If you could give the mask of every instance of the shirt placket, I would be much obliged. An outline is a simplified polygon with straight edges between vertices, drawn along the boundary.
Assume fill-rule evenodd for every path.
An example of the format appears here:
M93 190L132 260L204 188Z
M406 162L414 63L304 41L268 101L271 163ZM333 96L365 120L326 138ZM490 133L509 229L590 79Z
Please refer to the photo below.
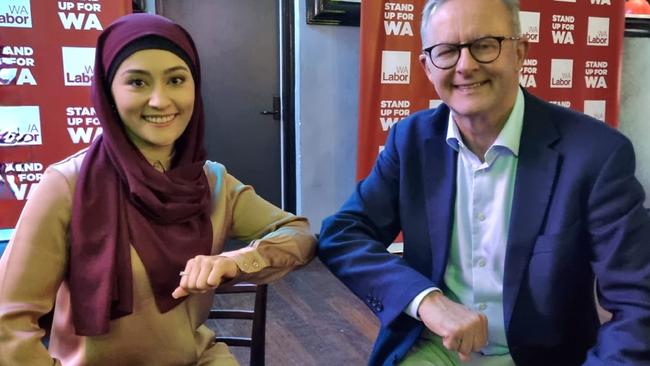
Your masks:
M486 172L488 165L485 163L481 164L477 164L472 167L472 176L473 180L472 189L472 212L470 221L471 225L472 261L471 259L473 278L474 300L473 305L474 309L480 312L485 313L489 312L489 297L490 281L491 275L489 271L486 247L490 243L486 243L487 238L486 231L488 206L490 200L488 178Z

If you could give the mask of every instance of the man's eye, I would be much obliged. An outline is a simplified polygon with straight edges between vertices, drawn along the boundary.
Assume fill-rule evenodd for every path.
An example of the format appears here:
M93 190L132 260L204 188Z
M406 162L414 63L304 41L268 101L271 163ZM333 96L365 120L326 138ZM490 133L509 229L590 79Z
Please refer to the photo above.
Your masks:
M438 56L448 56L456 52L456 49L452 47L439 47L439 48L435 50L435 55Z

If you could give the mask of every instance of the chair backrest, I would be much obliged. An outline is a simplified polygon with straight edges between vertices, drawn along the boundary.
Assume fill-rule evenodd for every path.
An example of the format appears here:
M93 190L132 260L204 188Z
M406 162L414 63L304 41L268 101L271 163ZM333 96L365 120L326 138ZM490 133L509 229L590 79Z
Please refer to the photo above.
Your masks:
M255 293L254 309L231 309L211 308L208 319L247 319L252 320L251 337L227 336L223 336L219 335L215 337L215 341L225 343L229 346L238 347L250 347L250 366L264 366L265 354L265 335L266 315L267 293L267 285L258 285L245 283L241 283L233 286L215 289L215 294Z

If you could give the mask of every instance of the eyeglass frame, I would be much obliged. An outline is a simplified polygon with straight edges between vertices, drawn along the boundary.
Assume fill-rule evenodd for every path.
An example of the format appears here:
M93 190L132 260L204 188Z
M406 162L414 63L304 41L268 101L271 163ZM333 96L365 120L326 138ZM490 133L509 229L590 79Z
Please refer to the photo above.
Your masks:
M451 43L440 43L423 49L422 52L428 56L428 58L435 67L442 70L447 70L456 66L460 58L463 47L468 49L471 56L476 62L483 64L488 64L497 60L501 54L503 41L519 41L524 37L518 36L484 36L469 42L457 44ZM499 50L495 58L489 61L479 61L472 52L472 45L484 39L493 39L498 40ZM457 51L456 61L449 67L439 67L432 59L431 52L434 48L443 45L456 47Z

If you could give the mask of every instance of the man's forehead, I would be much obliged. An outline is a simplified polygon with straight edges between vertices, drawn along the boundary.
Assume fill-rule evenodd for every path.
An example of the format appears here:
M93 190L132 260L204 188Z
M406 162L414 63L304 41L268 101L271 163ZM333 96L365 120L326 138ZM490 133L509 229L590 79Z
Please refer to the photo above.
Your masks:
M437 19L442 19L453 22L459 18L475 18L476 21L483 23L494 20L498 23L508 20L500 16L508 16L508 8L502 0L448 0L434 6L429 13L429 23Z
M500 0L495 2L488 0L449 0L441 5L437 5L430 14L424 36L428 43L439 43L448 42L452 43L461 42L465 42L487 36L502 36L509 35L512 31L512 25L508 17L497 15L502 9L498 10L491 6L479 6L475 7L465 6L471 3L476 3L480 1L485 1L484 5L491 3L498 3L503 6ZM455 2L454 6L448 6Z

